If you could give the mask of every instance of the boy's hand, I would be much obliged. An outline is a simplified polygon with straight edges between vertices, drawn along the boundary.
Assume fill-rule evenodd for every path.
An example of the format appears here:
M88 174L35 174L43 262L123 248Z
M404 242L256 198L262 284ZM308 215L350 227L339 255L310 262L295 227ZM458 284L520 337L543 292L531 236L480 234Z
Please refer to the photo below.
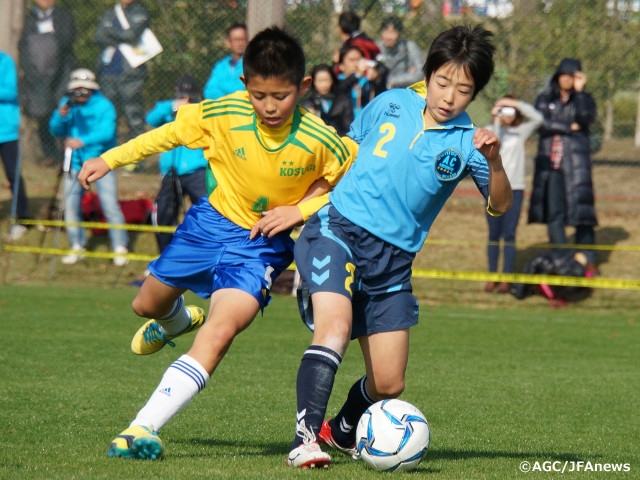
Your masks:
M101 157L98 157L87 160L83 165L77 177L81 186L87 190L90 188L90 184L98 180L111 171L105 160Z
M289 229L297 225L302 225L303 219L300 210L297 206L280 206L270 210L263 212L262 217L253 227L250 234L250 239L254 239L258 234L271 237L281 232Z
M479 128L475 131L473 139L475 148L491 163L500 159L499 148L500 150L500 142L494 132L484 128Z

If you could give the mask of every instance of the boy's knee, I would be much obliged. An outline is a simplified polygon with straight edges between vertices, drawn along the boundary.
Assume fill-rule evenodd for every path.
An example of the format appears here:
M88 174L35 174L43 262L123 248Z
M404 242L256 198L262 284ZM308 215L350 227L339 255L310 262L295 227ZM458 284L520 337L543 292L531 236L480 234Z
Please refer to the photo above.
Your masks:
M368 394L377 401L388 399L393 399L399 397L403 392L405 388L405 383L404 379L389 379L388 381L372 382L374 385L367 385Z
M139 298L139 296L136 296L132 302L131 306L133 311L137 315L141 317L146 317L148 312L145 308L144 302L142 302Z
M139 317L148 318L155 318L162 317L169 312L158 312L157 306L147 301L139 295L134 298L131 305L132 309Z

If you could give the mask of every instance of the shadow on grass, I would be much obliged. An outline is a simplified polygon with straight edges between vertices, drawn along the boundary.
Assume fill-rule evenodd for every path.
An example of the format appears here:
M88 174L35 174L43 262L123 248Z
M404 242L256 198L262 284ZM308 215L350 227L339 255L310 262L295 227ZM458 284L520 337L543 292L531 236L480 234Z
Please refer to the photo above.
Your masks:
M429 462L438 460L451 461L474 459L497 459L501 458L508 459L525 460L533 462L538 461L550 461L573 462L600 459L600 455L565 452L544 452L540 451L522 452L491 450L457 450L429 448L420 469L434 470L429 468ZM231 440L194 438L192 439L175 439L173 443L180 445L187 451L192 444L209 447L213 450L215 456L215 449L222 449L223 455L228 455L230 450L236 450L241 451L243 455L279 456L286 457L289 452L289 445L281 442L275 443L262 443ZM334 460L341 459L351 461L347 456L334 450L328 449ZM199 457L203 454L189 454L190 457Z

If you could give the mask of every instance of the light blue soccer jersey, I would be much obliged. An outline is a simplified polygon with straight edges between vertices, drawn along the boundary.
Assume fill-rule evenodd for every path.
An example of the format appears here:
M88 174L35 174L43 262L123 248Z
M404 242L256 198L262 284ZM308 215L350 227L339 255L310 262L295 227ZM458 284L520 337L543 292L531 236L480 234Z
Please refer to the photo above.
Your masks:
M393 245L410 252L418 252L422 246L433 222L458 183L467 175L471 175L482 194L487 198L488 194L489 168L486 159L472 144L475 127L466 113L446 123L428 129L424 129L423 114L426 99L414 90L410 88L389 90L376 97L355 120L348 135L360 145L356 161L331 193L329 199L338 211L347 219Z

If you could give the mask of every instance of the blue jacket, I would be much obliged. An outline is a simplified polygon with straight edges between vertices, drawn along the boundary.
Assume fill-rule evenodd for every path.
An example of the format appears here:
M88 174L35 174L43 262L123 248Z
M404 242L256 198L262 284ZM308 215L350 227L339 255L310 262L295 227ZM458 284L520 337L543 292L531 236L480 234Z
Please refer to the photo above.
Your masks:
M99 156L116 145L117 136L116 132L117 116L115 106L99 91L95 91L86 103L72 106L69 113L66 117L62 117L56 109L51 117L49 124L51 133L56 137L79 138L85 145L81 148L73 151L71 169L79 171L86 160ZM59 107L68 103L70 97L64 96L60 102Z
M159 168L162 174L167 174L173 167L178 176L190 174L201 168L206 167L208 163L204 156L203 149L192 149L182 146L161 154L159 162ZM153 109L148 112L146 118L146 122L153 127L158 127L175 119L175 114L173 111L173 100L164 100L156 103Z
M19 140L20 118L20 112L18 96L18 84L17 71L14 60L9 55L4 52L0 51L0 143Z
M206 83L203 92L204 99L210 99L214 100L228 94L233 93L239 90L244 90L245 86L240 79L239 76L243 74L243 69L242 58L232 65L232 56L228 55L216 63L212 69L210 76Z

